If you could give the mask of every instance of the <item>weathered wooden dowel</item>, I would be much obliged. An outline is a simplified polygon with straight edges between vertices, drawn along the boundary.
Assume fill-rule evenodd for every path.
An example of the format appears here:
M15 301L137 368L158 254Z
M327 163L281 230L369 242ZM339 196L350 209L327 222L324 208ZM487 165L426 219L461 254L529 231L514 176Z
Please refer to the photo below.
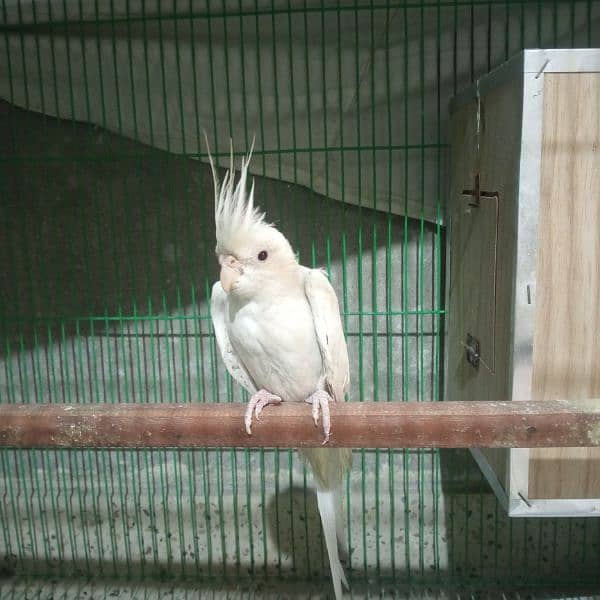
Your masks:
M109 447L144 448L157 447L319 447L323 440L323 432L312 423L309 405L290 403L267 407L253 427L253 435L247 435L243 424L244 404L54 404L30 405L0 404L0 447L31 448L76 448ZM568 447L600 445L600 400L581 401L507 402L453 402L431 403L373 402L336 404L331 407L332 433L328 446L373 448L480 447Z

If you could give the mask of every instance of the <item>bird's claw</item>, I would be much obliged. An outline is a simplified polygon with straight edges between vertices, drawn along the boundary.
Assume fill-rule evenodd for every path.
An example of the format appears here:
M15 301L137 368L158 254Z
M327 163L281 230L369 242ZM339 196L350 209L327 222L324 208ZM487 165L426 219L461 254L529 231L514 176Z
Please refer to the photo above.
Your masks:
M332 399L330 395L324 390L319 390L306 399L306 402L312 404L312 416L315 426L318 427L319 413L321 413L323 430L325 438L322 445L326 445L330 438L331 428L331 421L330 416L329 403Z
M319 409L320 407L319 402L313 402L312 405L312 416L314 423L315 427L318 427L319 417Z
M247 405L244 419L245 427L247 434L251 435L252 418L253 412L256 420L260 420L260 415L265 407L270 404L278 404L282 402L281 398L263 389L261 389L252 396Z

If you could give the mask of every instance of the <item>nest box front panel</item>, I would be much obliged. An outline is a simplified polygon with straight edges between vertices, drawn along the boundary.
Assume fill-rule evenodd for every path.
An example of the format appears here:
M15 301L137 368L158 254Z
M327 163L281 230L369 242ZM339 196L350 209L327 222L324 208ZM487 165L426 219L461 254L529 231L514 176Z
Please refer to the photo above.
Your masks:
M506 148L518 148L520 131L519 82L512 81L466 103L453 113L453 138L452 151L453 163L449 220L451 245L449 264L450 276L448 300L449 307L447 397L451 400L506 400L510 394L510 341L515 252L518 153L508 153ZM487 449L482 451L504 487L508 475L508 451L503 449Z

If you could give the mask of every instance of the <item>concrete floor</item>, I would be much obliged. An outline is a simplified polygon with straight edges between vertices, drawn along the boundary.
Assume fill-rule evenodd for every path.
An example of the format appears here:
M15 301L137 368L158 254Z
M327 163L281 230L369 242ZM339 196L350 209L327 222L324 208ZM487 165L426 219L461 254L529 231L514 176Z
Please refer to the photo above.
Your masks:
M214 591L203 589L192 583L163 584L149 585L118 582L70 582L41 583L37 581L4 584L0 579L0 592L3 598L14 600L96 600L107 598L121 600L189 600L201 598L208 600L284 600L319 600L330 597L313 584L266 584L259 586L233 586L227 591ZM358 585L349 593L344 596L349 599L440 600L532 600L592 600L600 597L583 589L579 591L538 590L533 593L529 590L500 589L484 590L474 588L443 586L427 586L419 587Z

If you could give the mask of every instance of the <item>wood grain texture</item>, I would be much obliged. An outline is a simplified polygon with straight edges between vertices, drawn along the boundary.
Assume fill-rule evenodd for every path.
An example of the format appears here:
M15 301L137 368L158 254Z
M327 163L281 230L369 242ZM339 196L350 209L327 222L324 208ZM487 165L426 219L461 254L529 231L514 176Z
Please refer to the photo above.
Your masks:
M243 419L245 404L80 404L0 405L0 447L41 448L127 447L132 448L167 447L322 447L323 433L312 421L309 406L302 403L287 403L267 408L255 424L251 436L245 432ZM331 406L332 435L328 446L369 448L524 446L529 447L556 445L600 445L600 403L575 404L559 400L551 402L468 402L414 403L392 402L337 403Z
M550 400L562 397L575 400L600 396L600 73L560 73L545 75L538 259L532 390L534 400ZM530 453L530 474L529 497L534 498L600 498L600 449L553 449L535 450Z

